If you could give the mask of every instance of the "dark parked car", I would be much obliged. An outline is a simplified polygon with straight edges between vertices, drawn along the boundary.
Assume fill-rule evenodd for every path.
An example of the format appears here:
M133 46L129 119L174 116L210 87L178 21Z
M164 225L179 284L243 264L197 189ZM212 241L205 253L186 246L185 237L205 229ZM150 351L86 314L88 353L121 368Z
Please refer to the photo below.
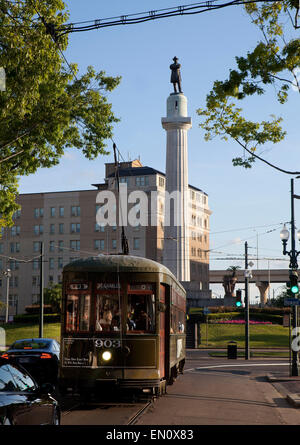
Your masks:
M6 359L10 363L18 364L25 368L35 379L39 384L44 383L57 383L59 360L60 346L57 340L45 338L32 339L21 339L14 342L9 349L2 354L2 358Z
M52 384L44 384L39 386L23 367L10 363L5 359L0 358L0 425L60 425L60 409L57 401L49 394L53 389Z

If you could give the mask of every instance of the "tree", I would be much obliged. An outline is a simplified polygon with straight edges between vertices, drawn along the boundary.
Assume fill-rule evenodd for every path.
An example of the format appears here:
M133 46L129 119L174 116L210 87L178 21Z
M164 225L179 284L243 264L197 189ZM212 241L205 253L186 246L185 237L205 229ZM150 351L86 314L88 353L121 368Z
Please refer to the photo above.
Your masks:
M242 109L236 106L236 101L241 101L254 94L261 95L266 93L268 86L273 86L277 91L277 99L282 105L288 101L288 91L291 87L300 93L300 80L298 76L300 69L300 45L299 32L288 39L285 34L290 34L299 27L297 21L299 10L299 0L282 0L277 2L251 3L245 4L245 9L251 20L260 30L262 34L262 39L256 46L253 51L249 51L245 57L236 57L237 68L230 70L229 78L224 81L215 81L211 92L206 97L206 109L197 109L198 114L205 119L199 125L206 131L205 140L211 140L214 136L218 136L225 140L231 137L244 149L247 155L232 159L233 165L251 168L257 158L283 173L298 174L300 172L293 172L269 163L258 154L260 148L267 143L277 143L283 140L286 134L281 125L282 119L272 115L270 120L264 120L260 122L251 121L242 116Z
M57 283L56 284L52 284L47 288L44 289L44 304L50 304L55 312L60 313L61 309L62 291L62 285Z
M0 66L5 68L6 76L6 90L0 92L0 226L12 225L12 215L18 208L16 197L18 190L18 178L23 175L34 174L39 167L49 167L58 164L66 148L73 147L80 149L87 158L92 160L100 154L107 154L105 141L112 137L113 124L119 121L114 115L106 97L107 92L111 91L120 83L120 77L107 77L104 71L96 72L92 67L88 67L86 73L79 76L77 65L68 63L63 53L68 45L67 33L58 39L54 29L64 24L69 16L63 0L30 0L16 1L0 0Z

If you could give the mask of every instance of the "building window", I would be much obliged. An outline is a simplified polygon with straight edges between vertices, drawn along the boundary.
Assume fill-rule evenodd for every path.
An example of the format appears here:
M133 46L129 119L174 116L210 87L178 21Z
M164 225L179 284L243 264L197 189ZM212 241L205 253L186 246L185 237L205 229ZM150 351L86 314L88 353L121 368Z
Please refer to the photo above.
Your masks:
M129 182L129 178L127 177L121 177L120 179L120 183L126 183L128 186Z
M3 243L0 243L0 253L3 253L4 252L4 248Z
M43 225L35 225L34 228L34 234L37 235L43 234Z
M60 217L64 217L64 207L59 207L59 215Z
M99 225L97 222L95 225L95 231L98 232L104 232L105 230L105 226L103 225Z
M54 252L55 248L54 241L50 241L49 244L49 250L50 252Z
M98 250L104 250L105 247L104 240L100 239L102 240L95 240L94 243L94 248Z
M40 244L42 243L38 242L34 242L33 245L33 251L36 252L40 252Z
M80 206L71 206L71 216L80 216Z
M9 260L9 267L12 271L20 269L19 268L19 262L16 260Z
M43 217L44 213L44 209L42 208L35 208L34 211L34 217L36 218Z
M50 284L53 283L54 279L53 275L49 275L49 280L48 280Z
M11 236L21 235L20 234L20 226L15 226L11 227Z
M50 234L54 234L55 232L55 224L50 224Z
M112 239L112 249L116 249L117 247L117 240L116 239Z
M59 246L59 251L63 251L64 242L62 241L60 241L58 242Z
M32 286L39 286L40 284L40 277L39 275L35 276L37 275L33 275L32 278Z
M10 243L10 252L12 253L16 253L20 252L20 243L18 242L14 243Z
M50 210L50 215L51 217L55 217L55 207L51 207Z
M63 268L63 259L64 258L60 257L58 259L58 267L59 269Z
M80 223L71 223L70 228L70 232L73 233L79 233L80 231Z
M133 238L133 249L137 250L140 249L140 238Z
M34 259L32 264L33 268L33 270L38 270L40 268L40 264L39 259Z
M76 250L79 251L80 249L80 240L71 240L70 243L70 247L72 250Z
M13 219L16 219L21 217L21 209L18 209L18 210L14 212L13 217Z
M54 269L54 258L49 258L49 269Z
M64 232L64 225L65 224L61 223L59 225L59 234L63 234Z
M136 186L145 186L149 185L149 177L147 176L143 177L137 177L135 178L135 182Z
M160 187L164 187L165 185L165 179L164 178L159 176L159 185Z

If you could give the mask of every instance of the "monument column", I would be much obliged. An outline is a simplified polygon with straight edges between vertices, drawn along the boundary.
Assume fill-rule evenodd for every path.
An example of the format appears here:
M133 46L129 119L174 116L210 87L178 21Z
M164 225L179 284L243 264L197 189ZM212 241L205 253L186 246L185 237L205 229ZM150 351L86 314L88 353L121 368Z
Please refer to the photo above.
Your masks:
M165 193L164 238L163 261L164 265L170 269L179 281L190 281L189 237L188 228L189 223L188 218L188 203L189 199L188 180L187 130L192 126L191 119L187 114L187 99L181 91L181 85L180 66L177 62L178 58L174 57L174 63L169 67L172 71L171 78L171 82L174 86L174 93L171 93L167 100L167 116L162 119L162 125L167 134L166 151L166 182ZM179 92L175 89L178 83Z

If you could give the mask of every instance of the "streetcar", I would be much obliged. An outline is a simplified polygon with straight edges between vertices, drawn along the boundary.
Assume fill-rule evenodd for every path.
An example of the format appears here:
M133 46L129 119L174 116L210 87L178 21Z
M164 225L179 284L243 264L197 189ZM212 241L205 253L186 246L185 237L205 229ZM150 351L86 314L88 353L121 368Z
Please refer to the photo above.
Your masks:
M59 375L59 385L62 392L70 391L86 395L92 392L104 390L112 386L118 389L136 390L157 395L165 394L167 384L172 384L183 370L185 362L186 312L186 293L183 287L166 267L152 260L141 257L121 254L117 255L105 255L75 260L64 267L63 272L62 316L61 325L61 351Z

